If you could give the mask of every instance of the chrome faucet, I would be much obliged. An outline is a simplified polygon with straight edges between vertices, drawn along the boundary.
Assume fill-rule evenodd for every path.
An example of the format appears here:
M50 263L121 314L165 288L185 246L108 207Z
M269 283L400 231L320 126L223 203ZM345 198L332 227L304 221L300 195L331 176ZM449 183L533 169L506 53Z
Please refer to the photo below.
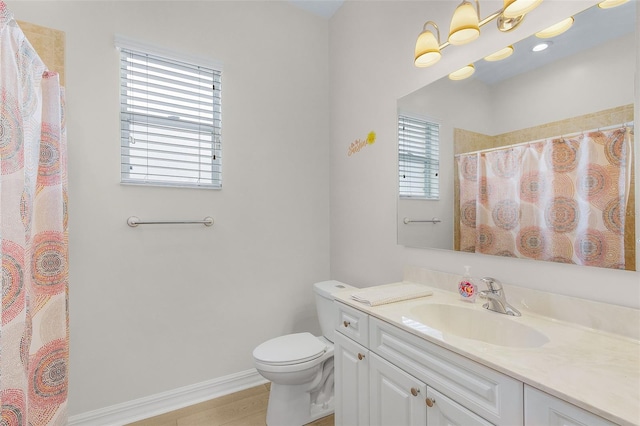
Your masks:
M502 285L499 281L494 278L489 277L485 277L481 279L487 286L488 290L480 291L480 297L487 299L487 303L482 306L489 310L496 312L513 316L521 316L521 313L514 307L507 302Z

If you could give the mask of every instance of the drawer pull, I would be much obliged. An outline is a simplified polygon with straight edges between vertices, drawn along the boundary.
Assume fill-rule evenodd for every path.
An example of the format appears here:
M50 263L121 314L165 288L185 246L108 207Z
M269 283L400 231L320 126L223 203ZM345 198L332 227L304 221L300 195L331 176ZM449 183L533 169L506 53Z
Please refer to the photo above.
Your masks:
M358 353L358 358L359 360L363 360L365 357L365 355L361 353Z
M350 322L345 320L343 323L344 327L349 327L350 323Z
M411 388L411 394L414 396L418 396L418 395L420 392L420 390L416 388Z
M435 405L435 400L430 398L426 398L425 402L428 407L433 407L434 403Z

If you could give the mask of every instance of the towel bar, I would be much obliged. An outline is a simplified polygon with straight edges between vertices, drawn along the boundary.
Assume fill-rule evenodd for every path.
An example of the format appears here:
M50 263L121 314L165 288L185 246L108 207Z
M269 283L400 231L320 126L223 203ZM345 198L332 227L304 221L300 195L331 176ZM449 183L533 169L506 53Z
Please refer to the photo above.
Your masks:
M141 221L137 216L132 216L127 219L127 224L131 227L136 227L142 224L203 224L206 226L212 226L214 222L213 218L208 216L202 220L172 221Z
M414 223L424 223L426 222L435 224L438 223L442 222L441 220L435 217L431 219L423 220L412 220L406 217L403 219L403 223L405 224Z

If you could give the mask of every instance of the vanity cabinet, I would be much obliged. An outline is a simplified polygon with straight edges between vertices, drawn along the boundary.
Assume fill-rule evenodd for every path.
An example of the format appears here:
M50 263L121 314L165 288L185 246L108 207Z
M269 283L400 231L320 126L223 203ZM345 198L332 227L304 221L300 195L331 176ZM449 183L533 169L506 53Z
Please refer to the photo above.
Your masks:
M421 380L456 403L494 425L518 426L523 424L523 383L425 340L372 316L369 320L370 338L369 349L404 371Z
M449 351L344 304L337 302L340 321L335 338L336 398L335 425L353 426L358 425L426 425L431 426L455 424L470 425L500 425L517 426L523 424L523 384L518 381Z
M381 426L395 425L414 426L462 425L467 426L492 426L489 422L476 415L424 383L373 353L370 353L370 425Z
M338 323L337 331L338 331L361 345L368 347L369 339L369 315L363 312L341 303L334 302L337 303Z
M427 411L427 425L453 425L476 426L491 426L491 423L471 412L432 388L429 387L427 391L427 404L433 404Z
M369 425L369 350L340 333L335 333L334 340L334 368L335 390L335 425Z
M368 328L369 315L343 304L336 303L338 319L338 326L334 335L334 370L335 392L335 425L369 425L369 372L370 352L368 348L369 335Z
M416 425L579 426L639 426L640 412L637 383L640 377L637 340L587 328L540 315L524 315L516 319L482 311L481 307L469 306L475 315L466 314L456 293L434 289L431 298L370 307L354 302L348 293L336 295L334 308L338 321L335 334L335 413L336 425L355 426L377 425L394 426ZM536 331L545 341L529 340L524 331ZM457 330L469 331L467 325L473 330L467 335L480 338L473 340ZM505 338L506 345L494 339L495 334ZM570 308L584 305L575 305L567 302Z
M371 352L370 358L370 425L381 426L393 425L422 426L427 425L427 407L425 403L427 392L427 385Z
M561 400L529 386L525 386L525 426L614 426L615 424L571 404Z

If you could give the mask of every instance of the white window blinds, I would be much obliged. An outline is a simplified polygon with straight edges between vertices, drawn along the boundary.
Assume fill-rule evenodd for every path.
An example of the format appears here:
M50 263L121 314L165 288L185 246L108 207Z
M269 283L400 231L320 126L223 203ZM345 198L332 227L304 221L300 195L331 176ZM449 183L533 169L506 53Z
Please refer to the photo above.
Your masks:
M221 71L127 48L120 46L121 66L121 183L214 188L221 188Z
M399 159L399 193L401 198L439 199L439 124L420 119L407 116L399 115L398 119Z

